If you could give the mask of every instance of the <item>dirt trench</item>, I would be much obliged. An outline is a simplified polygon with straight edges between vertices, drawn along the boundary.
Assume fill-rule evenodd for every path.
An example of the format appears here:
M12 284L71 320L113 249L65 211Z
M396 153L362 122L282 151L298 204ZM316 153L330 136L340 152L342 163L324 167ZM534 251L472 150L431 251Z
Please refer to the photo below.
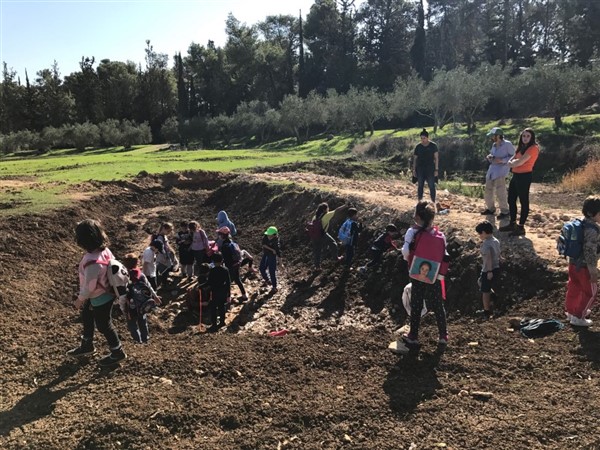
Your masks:
M452 261L448 293L450 347L442 357L433 352L436 328L431 316L424 319L422 337L425 349L417 360L404 360L385 349L406 319L399 297L407 280L404 261L397 255L387 254L380 269L364 277L353 271L344 271L333 261L326 261L322 273L314 274L303 224L321 200L335 207L348 202L359 208L366 229L359 244L357 260L364 263L371 238L391 221L405 230L411 222L414 188L395 181L363 181L269 173L235 177L188 173L164 177L142 176L125 183L96 183L97 197L51 214L10 217L0 221L0 356L2 383L0 390L0 448L133 448L303 448L507 448L566 448L577 438L578 448L595 448L600 442L582 424L598 418L600 338L595 330L575 333L570 329L533 343L506 330L505 318L477 324L470 313L480 304L475 282L477 274L477 246L468 227L481 218L471 209L472 201L446 195L443 201L452 202L451 214L437 222L447 234ZM130 358L115 371L100 371L93 360L79 364L63 358L64 351L77 343L80 325L70 306L71 293L77 289L76 269L81 253L73 241L74 224L86 217L101 217L112 239L111 249L119 257L130 251L141 251L160 221L199 220L209 232L219 209L226 209L239 227L239 244L259 258L261 233L271 224L279 227L284 243L280 292L271 296L254 275L245 280L252 301L232 308L230 327L216 334L199 333L196 320L185 310L186 285L176 278L162 293L167 305L150 319L152 342L147 347L132 344L121 319L115 319ZM543 317L560 315L565 273L559 261L548 256L541 232L530 239L503 240L505 287L502 301L510 314ZM290 332L282 338L271 338L267 332L284 328ZM484 400L470 394L478 390L491 391L493 396ZM104 346L100 335L96 346Z

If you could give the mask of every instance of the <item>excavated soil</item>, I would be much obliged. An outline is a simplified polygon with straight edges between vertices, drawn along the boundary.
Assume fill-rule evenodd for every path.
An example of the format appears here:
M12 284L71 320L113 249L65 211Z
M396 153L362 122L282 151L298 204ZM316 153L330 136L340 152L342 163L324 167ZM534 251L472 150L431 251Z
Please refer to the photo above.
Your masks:
M423 350L418 357L399 356L386 349L407 322L400 295L407 281L406 264L397 253L387 254L380 269L363 276L354 270L346 271L329 259L319 274L312 271L310 248L303 231L305 222L320 201L328 201L333 208L346 203L356 206L366 227L359 244L357 264L367 260L369 241L390 221L405 230L411 223L416 188L398 180L359 181L348 178L293 172L261 173L239 177L192 172L161 177L141 176L129 182L86 185L73 190L97 192L92 199L53 213L2 218L0 224L0 449L426 449L532 449L600 448L600 436L595 429L600 419L600 334L595 326L585 330L568 327L548 337L530 341L508 327L509 317L562 318L566 268L553 246L561 221L578 214L579 196L560 209L557 194L537 186L527 237L511 238L501 233L503 256L502 289L498 292L499 317L482 323L472 317L480 302L476 281L479 266L478 245L473 228L480 219L481 202L443 192L439 199L451 212L436 219L447 236L452 260L448 291L450 345L444 354L435 352L436 328L433 317L425 316L422 329ZM135 345L129 337L122 316L114 317L129 358L113 370L99 369L95 358L72 362L63 353L78 343L81 326L70 299L77 288L76 268L82 251L75 246L73 229L85 217L100 218L109 232L115 255L142 251L160 221L199 220L211 232L219 209L226 209L240 230L238 242L259 260L261 234L268 225L278 226L285 247L279 269L280 291L272 296L253 274L244 280L252 301L231 307L227 328L209 335L185 306L187 284L177 276L161 293L166 304L150 317L151 344ZM277 338L268 332L285 329L288 333ZM104 351L103 337L97 336L96 347Z

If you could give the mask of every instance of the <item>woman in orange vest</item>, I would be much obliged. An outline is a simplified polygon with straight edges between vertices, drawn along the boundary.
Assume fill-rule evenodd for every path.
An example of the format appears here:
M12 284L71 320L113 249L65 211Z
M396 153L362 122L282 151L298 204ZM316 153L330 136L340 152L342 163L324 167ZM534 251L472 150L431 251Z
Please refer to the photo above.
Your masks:
M510 222L507 226L500 227L499 231L510 231L510 236L522 236L526 234L524 226L529 214L529 192L532 180L532 176L533 168L538 158L540 150L535 138L535 133L531 128L527 128L521 132L517 149L515 155L507 162L513 174L508 189L508 200L510 216ZM519 223L516 222L517 212L517 197L521 205Z

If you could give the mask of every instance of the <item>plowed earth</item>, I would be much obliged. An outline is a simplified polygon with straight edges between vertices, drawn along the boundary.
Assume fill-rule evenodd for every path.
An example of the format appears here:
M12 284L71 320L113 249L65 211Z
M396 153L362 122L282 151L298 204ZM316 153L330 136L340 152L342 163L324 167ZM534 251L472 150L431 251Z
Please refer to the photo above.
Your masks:
M481 324L472 315L481 302L476 283L479 267L478 244L473 228L480 219L481 202L441 192L439 200L451 210L436 221L447 236L452 259L448 293L450 345L443 355L435 353L436 327L432 317L425 316L422 329L423 350L417 358L394 355L387 348L407 319L401 304L401 290L407 282L406 264L397 253L387 254L380 269L363 276L326 260L321 273L312 272L310 249L302 227L319 201L328 200L333 208L349 202L356 206L366 227L359 246L356 264L366 261L370 239L390 221L405 230L411 223L416 188L398 180L361 181L309 174L277 172L236 177L197 173L139 177L127 183L99 183L75 188L97 194L74 207L46 214L3 218L0 225L0 449L370 449L532 449L600 448L600 334L595 327L581 331L568 327L543 339L529 340L508 328L508 317L564 318L562 307L567 268L556 255L553 241L564 218L577 215L581 198L570 199L561 210L558 194L536 187L527 236L515 239L501 233L503 273L498 303L504 314ZM238 242L259 260L261 234L268 225L277 225L285 245L280 267L281 290L271 296L253 274L245 280L252 301L231 307L227 327L214 334L206 333L185 306L186 285L178 276L161 292L166 305L150 317L151 345L135 345L129 337L122 316L114 316L129 359L113 370L99 369L95 358L77 362L63 357L66 350L78 344L81 325L69 299L77 287L77 264L82 252L74 244L73 229L85 217L100 218L108 230L115 255L141 251L148 244L148 234L162 221L199 220L211 233L217 210L226 209L240 230ZM286 336L271 337L269 331L288 329ZM104 337L96 336L96 348L105 350Z

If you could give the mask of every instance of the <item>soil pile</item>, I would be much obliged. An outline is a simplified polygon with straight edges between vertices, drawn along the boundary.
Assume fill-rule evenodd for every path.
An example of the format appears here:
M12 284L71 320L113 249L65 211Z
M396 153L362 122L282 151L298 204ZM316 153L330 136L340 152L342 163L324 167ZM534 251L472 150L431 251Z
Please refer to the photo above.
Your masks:
M47 214L7 218L0 221L0 358L2 378L0 410L0 448L144 449L148 448L297 449L323 448L406 449L439 448L597 448L600 440L588 427L600 418L598 371L600 367L600 334L593 329L577 332L569 328L534 342L508 330L508 315L481 324L470 315L480 302L475 281L478 270L478 243L472 238L474 225L480 220L476 202L442 192L442 201L451 205L451 214L437 218L446 234L453 260L448 288L450 345L444 355L435 354L436 328L432 316L423 319L423 352L417 359L397 357L386 349L406 320L399 296L407 280L404 260L396 254L387 254L380 269L363 276L355 271L343 271L332 259L325 262L321 273L313 273L304 224L319 202L328 201L332 207L350 203L357 207L367 228L359 245L358 262L365 262L371 238L391 221L404 230L411 224L415 188L399 181L364 181L295 173L267 173L235 178L190 173L156 177L142 175L126 183L96 183L99 195L74 207ZM282 289L272 296L252 273L245 280L252 301L232 307L227 328L215 334L202 333L184 303L189 284L176 277L162 293L166 306L150 318L151 345L133 345L121 317L115 319L129 357L117 370L99 370L94 360L78 363L66 359L63 352L77 344L81 326L71 306L71 294L77 290L76 268L81 252L72 241L75 224L86 217L101 218L110 235L115 255L141 251L160 222L197 219L211 235L217 211L225 208L240 230L238 242L259 260L261 235L269 224L278 226L285 246L279 271ZM565 269L551 247L553 227L573 211L535 209L527 238L502 238L504 261L502 305L511 315L562 318ZM270 337L269 331L287 329L283 337ZM103 338L98 335L95 345L103 350Z

